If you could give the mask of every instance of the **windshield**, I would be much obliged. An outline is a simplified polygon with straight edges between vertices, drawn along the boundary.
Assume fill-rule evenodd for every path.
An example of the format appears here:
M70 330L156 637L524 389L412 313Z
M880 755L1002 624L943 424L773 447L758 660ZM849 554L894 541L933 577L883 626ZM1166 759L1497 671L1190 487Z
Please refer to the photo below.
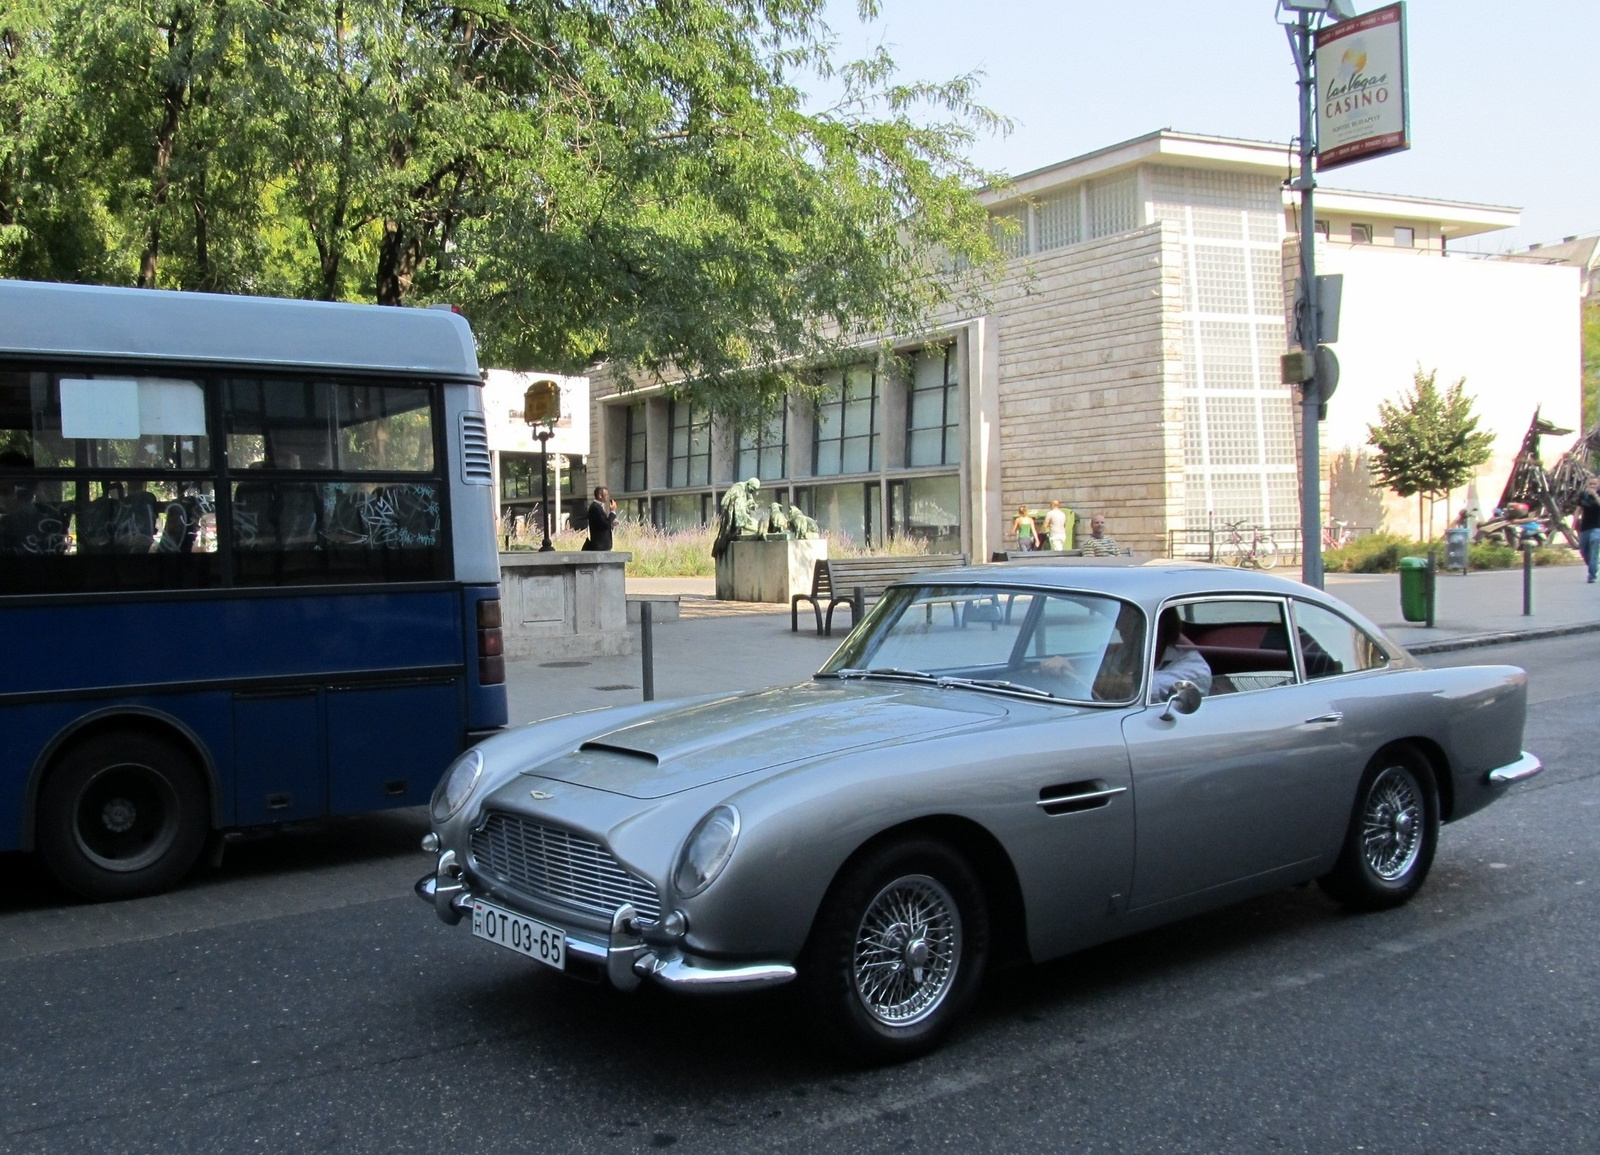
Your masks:
M918 679L1082 702L1124 703L1135 697L1143 648L1143 614L1136 607L1113 598L1091 594L967 585L892 588L818 675L822 677L880 677Z

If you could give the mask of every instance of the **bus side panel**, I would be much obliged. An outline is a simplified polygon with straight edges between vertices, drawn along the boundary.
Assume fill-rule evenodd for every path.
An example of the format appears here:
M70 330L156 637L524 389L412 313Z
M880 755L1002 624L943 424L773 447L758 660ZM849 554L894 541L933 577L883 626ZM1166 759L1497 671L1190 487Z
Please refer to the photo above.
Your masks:
M461 594L452 589L347 593L325 587L286 595L129 602L78 602L7 610L6 622L27 660L0 664L0 695L200 681L230 683L255 678L302 679L313 682L350 673L382 674L413 668L460 668L464 654Z
M326 695L330 812L335 815L357 813L385 807L427 803L442 773L462 750L462 729L445 730L436 719L460 716L461 681L452 681L406 686L331 689Z
M463 623L466 639L467 732L483 736L482 732L504 727L509 724L507 689L504 683L485 685L480 681L479 653L477 623L477 605L479 601L500 599L500 586L464 586ZM502 603L502 621L507 611Z
M234 792L230 770L233 761L230 695L224 692L186 694L157 694L60 701L0 708L4 718L4 741L0 743L0 851L31 849L35 782L32 777L41 757L55 741L103 718L134 715L143 723L175 729L182 743L196 747L212 798L212 822L223 827L234 824Z

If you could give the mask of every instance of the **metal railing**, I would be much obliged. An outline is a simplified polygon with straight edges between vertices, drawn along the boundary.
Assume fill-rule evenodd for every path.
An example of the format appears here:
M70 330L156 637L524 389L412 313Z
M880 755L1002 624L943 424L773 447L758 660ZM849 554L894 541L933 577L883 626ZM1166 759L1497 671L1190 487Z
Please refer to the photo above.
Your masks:
M1169 530L1167 556L1175 559L1198 560L1221 564L1243 565L1249 568L1273 568L1278 565L1299 564L1301 557L1301 533L1299 527L1281 527L1240 525L1236 533L1232 527L1220 524L1209 528Z

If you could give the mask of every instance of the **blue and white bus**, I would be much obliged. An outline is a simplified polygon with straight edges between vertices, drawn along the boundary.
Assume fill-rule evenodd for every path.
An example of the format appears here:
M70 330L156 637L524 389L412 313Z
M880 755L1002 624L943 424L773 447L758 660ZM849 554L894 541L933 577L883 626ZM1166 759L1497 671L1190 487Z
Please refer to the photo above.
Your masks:
M110 900L173 886L223 832L426 802L441 772L464 746L507 724L489 453L473 337L455 312L0 281L0 851L36 850L61 883L84 897Z

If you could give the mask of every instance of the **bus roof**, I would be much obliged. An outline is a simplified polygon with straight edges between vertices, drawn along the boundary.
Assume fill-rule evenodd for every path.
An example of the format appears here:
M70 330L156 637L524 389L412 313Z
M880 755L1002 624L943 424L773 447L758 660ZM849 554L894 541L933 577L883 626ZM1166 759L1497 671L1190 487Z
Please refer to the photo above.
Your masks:
M0 357L62 356L395 373L476 382L480 380L473 336L465 319L452 311L156 290L0 280Z

